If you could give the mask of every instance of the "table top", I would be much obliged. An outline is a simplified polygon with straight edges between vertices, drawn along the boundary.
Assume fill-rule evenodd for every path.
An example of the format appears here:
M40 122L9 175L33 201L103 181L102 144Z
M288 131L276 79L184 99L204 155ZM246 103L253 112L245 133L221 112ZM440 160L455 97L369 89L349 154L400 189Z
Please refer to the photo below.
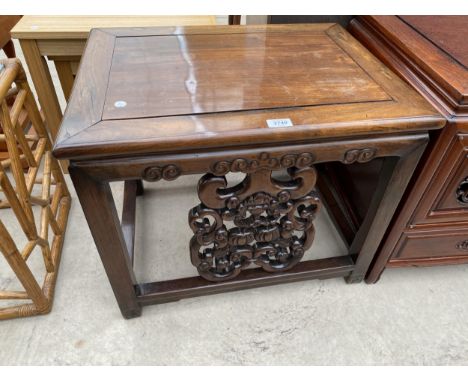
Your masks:
M377 60L341 27L335 24L286 25L99 29L91 33L57 140L54 153L61 158L86 158L197 150L234 146L261 145L328 138L418 131L443 127L444 120L426 101Z
M468 68L468 45L465 40L468 33L468 16L400 16L401 19L416 30L427 39L446 53L461 65Z
M392 46L396 47L400 55L405 56L404 60L413 63L422 74L423 81L443 99L447 100L454 108L468 110L468 45L465 40L468 33L468 16L364 16L363 19L384 36Z
M215 16L205 15L200 16L24 16L12 30L12 37L20 39L86 39L91 29L96 28L125 27L143 27L166 26L203 25L216 25L216 20Z

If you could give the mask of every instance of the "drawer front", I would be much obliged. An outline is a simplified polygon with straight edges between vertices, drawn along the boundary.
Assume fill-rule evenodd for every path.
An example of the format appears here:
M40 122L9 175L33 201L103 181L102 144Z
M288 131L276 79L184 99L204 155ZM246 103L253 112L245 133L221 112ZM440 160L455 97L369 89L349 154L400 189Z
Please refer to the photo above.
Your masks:
M468 226L460 227L453 227L441 229L430 229L414 230L414 232L405 232L399 242L392 258L394 260L436 258L440 259L454 257L468 257Z
M454 138L448 151L441 161L435 172L434 178L429 186L417 208L412 220L412 224L438 223L459 222L468 221L468 134L458 133Z

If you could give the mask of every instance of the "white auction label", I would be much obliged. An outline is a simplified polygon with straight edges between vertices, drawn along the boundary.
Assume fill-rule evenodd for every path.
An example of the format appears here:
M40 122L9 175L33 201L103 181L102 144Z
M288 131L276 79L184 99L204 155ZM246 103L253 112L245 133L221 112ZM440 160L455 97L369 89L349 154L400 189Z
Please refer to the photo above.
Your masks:
M267 124L269 128L289 127L292 127L293 125L291 119L287 118L283 119L272 119L266 120Z

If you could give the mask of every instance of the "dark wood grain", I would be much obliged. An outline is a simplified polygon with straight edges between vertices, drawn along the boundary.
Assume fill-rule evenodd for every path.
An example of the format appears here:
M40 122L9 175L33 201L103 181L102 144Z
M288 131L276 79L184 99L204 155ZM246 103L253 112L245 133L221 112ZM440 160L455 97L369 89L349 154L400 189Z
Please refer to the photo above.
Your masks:
M355 241L351 246L352 253L359 247L359 256L357 256L355 268L347 280L349 282L358 282L363 280L369 267L371 261L374 257L401 199L413 172L425 148L427 141L427 136L422 136L417 146L412 148L412 151L408 155L399 158L394 164L395 158L388 158L384 164L383 169L375 195L371 201L369 211L363 221L362 225L356 235ZM363 235L365 239L361 245Z
M428 131L440 128L446 122L424 99L378 61L342 28L335 25L318 25L113 29L93 32L88 43L54 152L59 157L71 159L70 171L99 252L123 315L128 318L140 314L141 305L245 288L313 278L344 276L351 282L362 281L427 141ZM188 212L187 232L193 236L187 257L203 277L139 284L131 268L134 234L135 202L139 181L172 181L189 174L202 174L198 187L200 204ZM314 239L313 219L319 214L320 198L313 189L317 175L314 165L336 161L345 166L366 165L377 159L387 164L377 177L370 206L361 208L354 232L357 236L348 255L323 260L299 261ZM118 220L109 185L111 181L126 181L122 227ZM268 128L266 119L290 118L292 127ZM244 174L244 180L232 187L226 187L225 176L231 172ZM272 177L272 172L287 170L283 181ZM253 263L261 267L246 269Z
M468 229L466 222L462 225L455 225L431 227L422 227L417 230L405 230L397 246L394 254L391 260L407 260L435 258L443 258L448 259L453 256L458 257L468 256Z
M70 164L70 174L97 247L103 264L122 314L126 318L132 318L141 315L141 306L137 301L134 286L136 282L130 258L122 232L109 184L100 182L92 178Z
M441 255L443 256L425 257L420 257L416 262L414 258L402 259L390 259L387 265L387 268L412 267L425 267L434 266L451 265L466 264L468 261L468 256L458 255L453 255L449 256Z
M228 21L229 25L240 25L241 21L241 15L229 15L228 17Z
M349 167L336 163L326 163L324 164L317 164L316 167L319 171L319 175L317 181L317 187L323 203L330 212L332 220L342 237L344 241L348 246L352 243L362 221L362 217L357 214L353 201L349 194L353 191L350 185L350 180L347 172L343 171L343 167Z
M337 161L343 162L345 153L356 148L377 148L376 158L391 156L405 156L410 146L417 145L421 134L408 134L404 135L371 137L356 139L342 139L326 140L310 139L307 143L294 145L288 144L255 148L246 148L242 147L227 149L204 151L202 157L196 149L189 153L163 153L146 156L141 156L105 159L100 157L84 161L76 161L75 166L79 167L92 177L108 181L116 181L126 179L167 180L172 180L182 175L196 174L212 172L212 164L221 161L233 161L239 158L252 161L258 158L260 153L267 153L270 157L280 159L285 155L298 155L302 153L312 153L314 157L314 164ZM169 171L176 163L178 169L176 173ZM167 172L172 173L172 177L163 175L165 168ZM151 172L148 176L147 170Z
M307 23L334 23L339 24L345 28L346 28L351 20L355 16L349 15L267 15L268 24L293 24L298 23L302 24Z
M434 170L433 178L426 192L425 198L421 201L416 211L412 220L412 224L423 224L456 222L468 220L468 206L466 199L463 195L468 191L462 184L468 175L468 160L467 156L468 148L468 136L460 131L464 124L453 121L446 126L447 138L451 138L446 148L444 157L440 160L438 168Z
M197 187L200 203L189 211L189 224L194 234L190 242L191 261L202 277L210 281L225 281L238 276L242 270L254 264L271 273L283 272L296 266L314 241L315 233L314 221L321 207L321 202L314 188L317 176L316 172L312 165L315 157L310 153L283 155L280 159L270 157L268 153L261 153L253 162L243 158L237 158L233 161L218 161L213 164L211 173L205 174L200 180ZM225 176L229 172L240 172L248 174L242 182L232 187L228 187ZM272 170L286 168L288 172L288 180L279 180L272 177ZM227 224L232 221L235 228L228 229ZM214 219L215 224L208 224L208 218Z
M421 90L431 98L435 99L435 104L442 104L436 100L441 99L445 109L451 111L468 112L468 76L466 68L437 46L429 39L421 35L418 31L398 17L392 16L367 16L351 23L351 29L356 31L356 35L359 35L360 31L364 34L378 34L381 46L388 46L389 55L395 55L396 60L391 61L401 62L395 65L401 66L396 72L404 76L410 76L410 83L414 83ZM383 58L379 50L371 49L379 58ZM443 27L449 31L452 27L451 23L446 23ZM354 27L352 23L366 26L364 28ZM459 49L466 49L466 44L462 44ZM458 33L457 29L450 33ZM437 19L438 15L431 18Z
M468 70L468 50L466 47L466 37L468 34L468 20L466 16L450 16L438 15L437 17L427 16L398 16L414 29L418 31L423 37L429 40L436 46L463 66Z
M104 104L110 67L112 62L112 55L114 47L114 40L113 36L99 30L92 30L86 48L82 61L83 70L80 71L75 81L75 91L71 94L68 107L66 111L68 123L63 129L63 123L56 141L65 140L81 132L83 125L91 126L98 122L102 119L102 109Z
M23 16L15 15L0 15L0 49L3 49L7 57L11 58L15 57L15 52L11 37L10 31L21 18Z
M294 268L288 271L271 275L257 268L244 271L240 276L232 281L223 283L213 283L198 277L193 277L175 280L157 282L141 284L138 287L138 301L143 305L163 303L178 300L184 298L194 297L257 287L275 285L287 282L293 282L302 281L310 279L319 279L335 277L344 277L350 274L354 266L351 256L342 256L333 258L305 261L300 263Z
M326 33L291 32L287 35L276 33L260 33L226 34L221 40L217 34L177 36L151 36L116 39L109 82L103 114L103 120L190 115L225 112L299 107L312 105L388 101L392 100L386 92L374 81ZM126 107L116 107L115 102L125 99ZM158 50L152 50L151 46L158 46ZM291 61L291 56L301 58Z
M317 182L317 186L324 203L330 211L332 220L337 227L339 232L342 233L344 241L350 246L353 241L355 236L364 218L368 212L373 195L375 194L385 157L381 158L377 158L365 163L344 164L336 162L317 165L319 176Z
M135 226L136 214L136 200L137 196L142 194L143 192L142 184L140 180L131 180L125 182L124 191L124 196L122 213L121 224L122 232L131 264L133 265L134 261Z
M351 32L356 36L378 57L409 83L448 119L448 123L440 133L432 135L432 140L418 167L417 173L395 217L367 278L367 282L376 282L385 266L422 266L467 263L468 257L457 246L464 233L460 226L466 224L468 216L468 206L463 200L466 191L464 182L468 175L466 135L468 131L467 87L468 71L465 66L465 60L468 55L468 46L464 41L464 31L468 26L468 17L412 16L397 17L393 16L362 16L351 23Z
M243 144L256 146L266 142L300 141L305 137L344 137L354 135L387 133L390 129L394 132L408 132L441 127L441 118L412 89L381 64L338 25L321 25L212 27L121 29L96 30L91 34L85 58L72 95L75 99L66 112L55 148L57 157L78 158L84 155L99 156L152 153L167 150L171 151ZM293 128L268 129L266 119L290 118ZM152 54L152 46L159 46L163 56ZM126 107L114 108L117 101L126 101ZM300 59L290 61L291 55ZM263 55L256 54L262 49Z

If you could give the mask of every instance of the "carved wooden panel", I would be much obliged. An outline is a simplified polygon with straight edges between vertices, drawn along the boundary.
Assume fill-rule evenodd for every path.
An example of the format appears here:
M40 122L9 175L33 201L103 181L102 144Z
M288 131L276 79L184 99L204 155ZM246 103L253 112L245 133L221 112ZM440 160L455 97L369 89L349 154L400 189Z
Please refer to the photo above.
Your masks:
M456 197L459 203L464 204L464 205L468 204L468 177L465 177L459 184L456 191Z
M356 162L361 163L365 163L371 161L375 156L377 152L378 151L374 148L365 148L361 149L355 149L349 150L345 153L344 158L342 162L346 164L351 164Z
M182 173L179 167L173 164L170 164L165 166L152 166L145 169L142 176L144 180L152 182L157 181L164 179L169 181L174 180Z
M269 272L284 271L290 269L300 261L306 251L312 244L314 237L313 221L321 205L318 195L313 191L316 181L316 171L311 165L313 161L312 154L286 155L281 158L271 158L267 153L261 153L257 160L236 159L232 161L218 161L212 166L213 172L205 175L199 180L198 193L201 203L189 212L189 223L194 234L190 242L191 260L201 276L209 281L222 281L234 278L245 268L254 263ZM227 187L227 181L224 175L230 171L247 173L243 181L232 187ZM272 169L287 168L290 179L285 181L272 178Z
M460 127L452 128L451 132L458 132L458 135L454 135L446 152L436 164L438 167L433 171L434 176L412 219L412 224L440 223L453 222L465 222L468 218L468 158L467 154L468 150L468 135L460 133ZM450 131L446 134L448 137Z

